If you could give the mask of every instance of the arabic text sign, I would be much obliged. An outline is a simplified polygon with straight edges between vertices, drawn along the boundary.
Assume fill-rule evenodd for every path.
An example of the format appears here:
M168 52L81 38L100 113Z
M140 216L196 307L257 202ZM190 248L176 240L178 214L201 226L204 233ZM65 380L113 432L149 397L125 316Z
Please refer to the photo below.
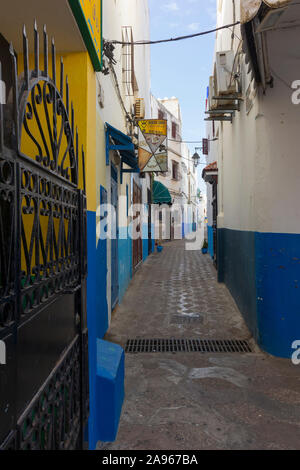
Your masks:
M167 136L167 121L165 120L140 120L138 124L143 134L151 134Z

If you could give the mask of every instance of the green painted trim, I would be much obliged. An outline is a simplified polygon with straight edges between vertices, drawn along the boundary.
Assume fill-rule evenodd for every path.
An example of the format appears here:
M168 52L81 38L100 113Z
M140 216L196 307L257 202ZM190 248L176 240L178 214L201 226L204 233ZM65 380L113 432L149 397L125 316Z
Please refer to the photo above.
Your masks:
M100 72L102 69L102 61L103 41L103 37L102 33L103 29L103 1L101 1L101 40L100 45L101 59L100 61L95 48L93 39L90 33L89 28L84 15L83 11L79 2L79 0L69 0L69 4L77 23L90 56L93 65L96 72Z

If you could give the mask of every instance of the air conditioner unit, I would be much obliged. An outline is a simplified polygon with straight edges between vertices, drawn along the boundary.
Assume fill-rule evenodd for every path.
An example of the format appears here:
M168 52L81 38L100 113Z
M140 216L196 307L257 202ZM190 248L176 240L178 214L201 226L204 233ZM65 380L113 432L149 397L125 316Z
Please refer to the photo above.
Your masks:
M218 96L225 94L230 94L236 92L236 83L233 77L234 73L234 64L235 58L234 51L229 51L217 52L216 57L216 77L217 87L216 91Z
M143 98L136 98L135 101L135 118L138 119L144 119L145 117L145 103Z
M221 109L223 105L223 107L227 105L227 101L214 99L213 98L218 96L217 89L216 77L215 75L210 77L209 82L209 92L208 107L208 111L213 111L217 109Z

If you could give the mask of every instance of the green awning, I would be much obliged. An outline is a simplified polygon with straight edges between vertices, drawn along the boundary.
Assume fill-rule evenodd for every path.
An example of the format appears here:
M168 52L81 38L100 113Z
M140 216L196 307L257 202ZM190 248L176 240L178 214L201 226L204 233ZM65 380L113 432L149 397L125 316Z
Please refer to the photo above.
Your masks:
M153 181L153 203L156 204L172 204L172 198L170 193L167 187L161 183L157 181Z

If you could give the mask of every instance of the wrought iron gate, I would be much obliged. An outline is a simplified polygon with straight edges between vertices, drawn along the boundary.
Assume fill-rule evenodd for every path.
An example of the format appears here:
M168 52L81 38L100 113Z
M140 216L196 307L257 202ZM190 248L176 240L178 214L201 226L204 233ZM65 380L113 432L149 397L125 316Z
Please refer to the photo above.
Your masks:
M86 317L86 210L84 153L79 151L78 133L75 129L73 104L70 105L68 77L64 78L64 65L61 59L59 79L57 84L55 44L51 42L51 66L48 62L48 37L45 26L43 34L43 64L40 64L39 33L34 25L34 70L29 69L28 42L25 27L23 33L23 73L18 78L17 57L11 45L9 50L10 60L7 87L7 104L0 107L0 339L6 346L6 365L0 365L0 449L70 449L82 447L84 429L89 413L88 370L88 337Z

